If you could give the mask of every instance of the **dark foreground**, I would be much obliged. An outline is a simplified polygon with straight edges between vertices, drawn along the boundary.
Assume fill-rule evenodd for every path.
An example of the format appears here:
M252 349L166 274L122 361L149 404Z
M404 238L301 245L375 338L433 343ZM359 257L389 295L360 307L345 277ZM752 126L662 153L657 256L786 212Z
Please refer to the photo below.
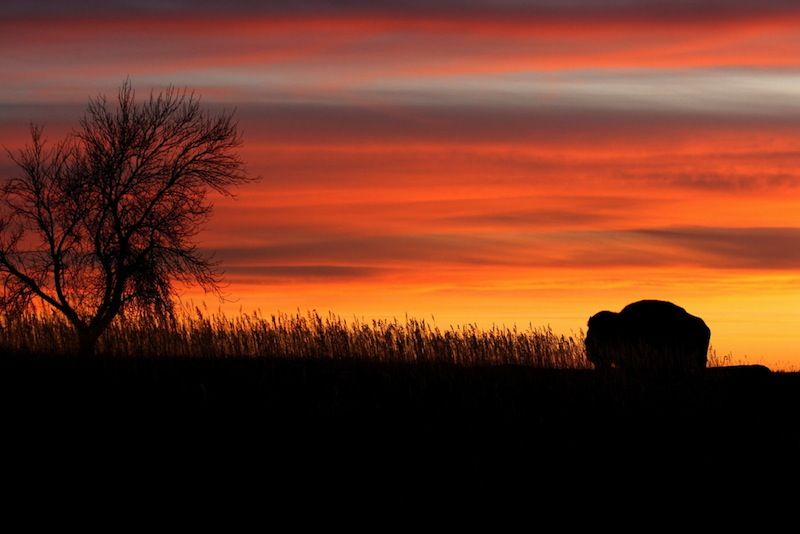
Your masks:
M600 469L617 475L623 467L669 475L672 465L691 466L695 473L721 466L736 470L797 461L800 448L800 373L771 373L763 367L720 368L689 376L645 375L505 367L466 368L442 365L372 364L362 362L206 359L92 359L0 357L0 404L2 411L5 457L22 470L91 472L142 477L175 473L198 483L222 475L250 476L266 484L289 480L309 490L347 480L411 483L436 492L436 481L484 481L510 477L527 484L553 472L568 486L571 474Z

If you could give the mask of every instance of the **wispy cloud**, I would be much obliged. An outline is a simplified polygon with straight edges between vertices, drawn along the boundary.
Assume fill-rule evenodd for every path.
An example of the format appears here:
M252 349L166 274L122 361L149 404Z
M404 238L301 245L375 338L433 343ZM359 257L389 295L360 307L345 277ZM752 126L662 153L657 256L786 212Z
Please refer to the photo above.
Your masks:
M757 270L790 269L800 269L800 228L793 227L771 228L716 228L691 227L681 228L641 230L638 234L682 251L687 263L722 269L753 269Z
M336 281L373 278L383 271L377 268L349 265L251 265L234 264L226 268L226 274L228 279L234 282L252 284L256 283L271 284L279 282L296 284L298 281L326 283Z
M287 241L277 244L239 248L222 248L217 251L234 273L285 279L322 277L341 278L375 277L387 273L409 280L417 279L423 271L432 267L476 266L523 270L533 268L591 269L595 268L696 267L707 269L772 271L791 270L800 268L800 253L797 246L800 238L800 228L730 228L694 227L609 231L548 231L495 235L376 235L351 238ZM317 266L313 261L330 262Z

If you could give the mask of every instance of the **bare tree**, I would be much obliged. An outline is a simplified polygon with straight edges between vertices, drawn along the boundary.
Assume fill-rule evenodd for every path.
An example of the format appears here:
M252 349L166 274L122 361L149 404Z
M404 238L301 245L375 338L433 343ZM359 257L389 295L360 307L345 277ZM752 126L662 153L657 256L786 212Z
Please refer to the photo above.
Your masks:
M214 259L197 248L196 235L211 213L210 191L230 196L232 187L250 180L236 151L242 141L231 112L212 115L202 110L194 93L170 88L137 103L130 81L125 82L112 103L104 95L90 100L78 129L49 150L40 127L31 126L31 143L17 153L8 152L20 172L4 183L0 193L0 277L3 285L0 308L13 315L40 303L58 310L75 328L78 350L83 354L93 354L100 335L120 313L129 310L161 314L172 314L176 283L198 284L206 290L219 293L220 272Z

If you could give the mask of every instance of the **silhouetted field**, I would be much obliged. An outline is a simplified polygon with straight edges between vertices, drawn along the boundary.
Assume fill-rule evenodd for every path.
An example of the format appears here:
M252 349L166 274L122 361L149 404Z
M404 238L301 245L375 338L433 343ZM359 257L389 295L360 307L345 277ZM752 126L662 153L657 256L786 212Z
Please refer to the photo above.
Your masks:
M463 330L461 335L428 329L420 323L354 325L285 318L262 324L263 330L243 326L227 337L233 323L199 322L185 330L113 331L97 357L85 358L42 351L52 339L67 339L54 322L42 322L39 332L30 324L26 351L7 349L0 358L0 404L9 447L47 469L107 466L132 476L173 469L184 477L210 477L225 473L257 473L266 480L379 480L411 482L432 477L449 481L484 481L500 475L531 482L548 473L568 477L570 473L603 470L618 472L620 465L645 466L649 473L675 463L704 470L735 459L740 470L744 459L797 459L800 446L800 373L773 373L760 366L721 367L690 374L599 372L584 367L579 340L558 337L546 331L531 332ZM175 357L158 350L137 356L134 347L179 346L178 338L199 349L197 356L185 350ZM267 339L280 349L272 356L263 348L255 358L248 350ZM447 357L434 357L435 352L411 359L412 349L437 347ZM107 352L120 339L126 340L121 356ZM553 368L552 362L566 362L562 368Z
M323 317L316 313L262 317L257 314L229 317L184 309L172 319L154 319L150 317L118 318L102 336L98 345L98 355L109 357L162 357L329 359L364 360L370 362L428 362L470 365L518 364L541 368L578 369L592 367L585 357L582 333L575 337L558 336L548 328L523 329L500 327L482 329L474 325L440 328L425 321L408 318L404 320L347 321L335 315ZM0 346L7 352L27 354L66 354L75 349L75 335L72 328L61 316L54 314L28 314L5 322L0 331Z

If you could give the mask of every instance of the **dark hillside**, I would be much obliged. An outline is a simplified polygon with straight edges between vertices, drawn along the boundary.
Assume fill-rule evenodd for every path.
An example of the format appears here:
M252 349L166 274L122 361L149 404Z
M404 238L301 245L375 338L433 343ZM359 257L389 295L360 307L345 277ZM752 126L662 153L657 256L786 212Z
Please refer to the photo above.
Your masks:
M251 453L279 468L346 462L355 467L427 464L468 470L502 466L515 469L534 469L551 461L615 461L643 454L692 459L763 455L788 458L800 451L800 428L796 422L800 400L800 373L771 373L763 367L712 368L690 376L640 375L582 370L552 370L513 366L468 367L442 364L372 364L361 361L241 359L16 357L0 358L0 400L5 426L17 443L43 447L48 451L74 448L112 455L120 449L137 451L139 457L166 455L173 445L188 455L238 451L230 461Z

